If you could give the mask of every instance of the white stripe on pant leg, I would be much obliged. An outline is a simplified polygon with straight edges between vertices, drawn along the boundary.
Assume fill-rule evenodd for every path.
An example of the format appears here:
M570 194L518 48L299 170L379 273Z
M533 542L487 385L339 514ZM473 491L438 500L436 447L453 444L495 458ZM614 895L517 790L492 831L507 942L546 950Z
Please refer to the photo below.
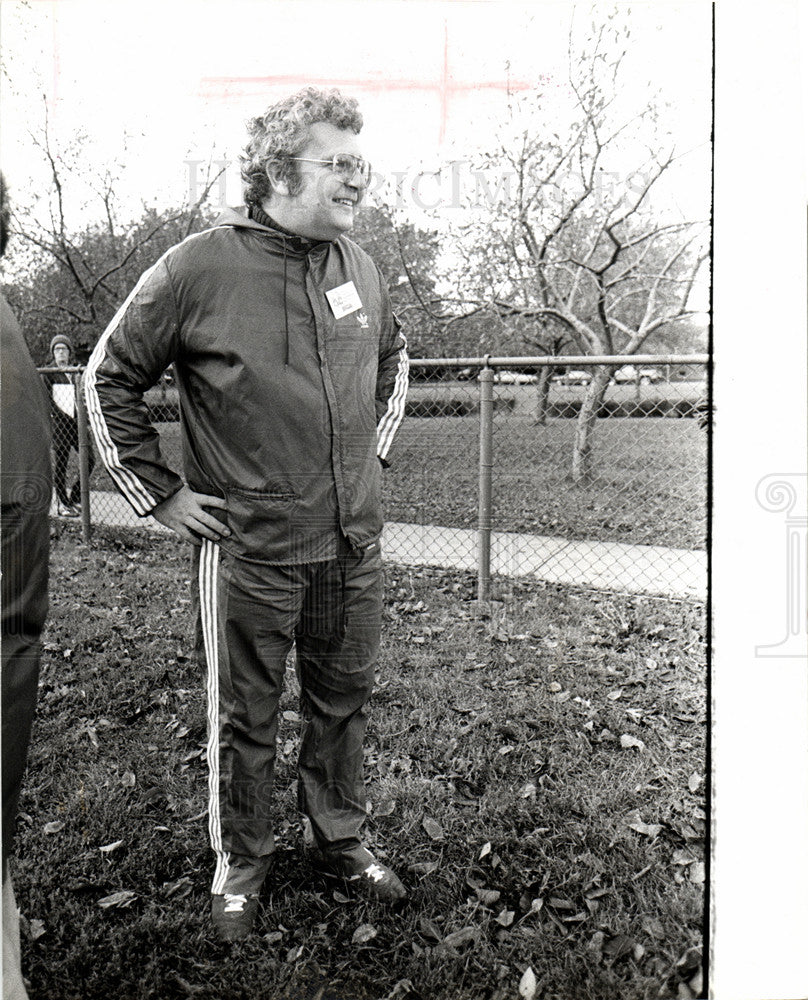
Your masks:
M229 854L222 849L221 824L219 746L219 670L217 581L219 549L217 544L203 538L199 567L199 592L201 619L207 666L207 713L208 735L207 753L209 777L209 800L208 807L210 844L216 855L216 865L211 892L219 895L223 892L229 865Z

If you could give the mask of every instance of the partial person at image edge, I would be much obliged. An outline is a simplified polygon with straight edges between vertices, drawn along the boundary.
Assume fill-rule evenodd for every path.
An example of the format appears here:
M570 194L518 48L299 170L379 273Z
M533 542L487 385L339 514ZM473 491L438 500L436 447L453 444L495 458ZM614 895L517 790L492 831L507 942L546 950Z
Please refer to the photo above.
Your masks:
M2 592L2 784L3 813L2 840L3 875L2 926L3 936L3 1000L25 1000L28 996L21 973L19 919L8 862L13 852L18 802L27 759L37 695L41 648L40 638L48 608L49 510L51 497L50 426L47 397L18 324L4 297L0 296L0 457L2 461L2 521L0 525ZM5 182L0 173L0 257L5 251L9 210Z

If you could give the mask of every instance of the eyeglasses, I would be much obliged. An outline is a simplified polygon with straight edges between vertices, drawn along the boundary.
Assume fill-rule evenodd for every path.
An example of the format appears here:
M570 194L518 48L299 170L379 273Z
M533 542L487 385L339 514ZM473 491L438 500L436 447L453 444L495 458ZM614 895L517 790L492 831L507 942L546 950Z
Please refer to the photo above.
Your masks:
M339 153L328 159L318 159L299 157L290 157L291 160L295 160L329 165L334 173L345 182L351 181L358 170L364 186L370 183L372 168L370 162L360 157L351 154Z

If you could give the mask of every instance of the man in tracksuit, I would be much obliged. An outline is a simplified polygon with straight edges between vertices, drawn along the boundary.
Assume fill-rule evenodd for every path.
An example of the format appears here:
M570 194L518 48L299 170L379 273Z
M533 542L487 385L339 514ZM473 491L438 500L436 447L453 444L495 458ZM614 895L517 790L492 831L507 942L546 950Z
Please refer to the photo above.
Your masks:
M366 254L345 236L371 175L356 139L363 123L354 100L308 88L254 118L242 163L247 211L225 213L214 226L169 250L140 280L103 335L89 362L85 382L89 420L110 475L139 515L151 515L197 545L195 581L208 679L209 834L216 857L212 910L213 926L225 940L241 940L249 933L274 847L271 801L278 705L287 653L295 641L303 718L297 795L325 864L377 898L390 902L406 895L402 883L359 840L366 809L362 765L367 700L371 694L381 623L380 479L390 443L403 415L408 369L406 347L381 273ZM165 466L142 396L172 362L176 373L182 418L184 479Z

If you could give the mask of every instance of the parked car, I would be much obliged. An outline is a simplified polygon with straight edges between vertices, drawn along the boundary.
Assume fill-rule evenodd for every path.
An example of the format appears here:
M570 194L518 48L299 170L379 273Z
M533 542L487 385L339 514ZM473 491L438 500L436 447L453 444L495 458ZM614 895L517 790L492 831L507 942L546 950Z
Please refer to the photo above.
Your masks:
M504 370L495 372L492 380L497 383L510 384L535 384L539 378L535 375Z
M633 365L624 365L616 370L612 376L615 382L620 383L638 382L645 385L658 382L663 379L663 374L657 367L640 367L639 369Z
M563 385L588 385L592 377L590 372L581 370L571 370L564 373L557 374L552 377L551 381Z

